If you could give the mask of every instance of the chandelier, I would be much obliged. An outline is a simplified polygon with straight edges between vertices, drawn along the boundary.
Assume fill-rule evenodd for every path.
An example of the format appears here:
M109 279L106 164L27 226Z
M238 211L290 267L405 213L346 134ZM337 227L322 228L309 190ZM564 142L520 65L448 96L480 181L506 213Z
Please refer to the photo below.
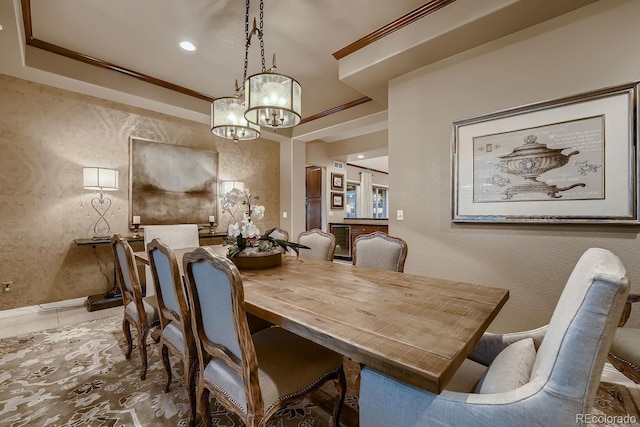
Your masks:
M253 28L249 32L249 22L250 0L246 0L245 17L245 52L243 82L243 86L239 87L236 80L234 96L215 99L211 108L211 131L217 136L235 141L257 139L260 135L260 126L266 126L274 129L283 128L289 128L298 125L301 119L301 86L295 79L277 72L275 53L273 57L273 66L267 71L265 63L263 32L263 16L264 2L260 0L260 24L258 28L254 17ZM251 39L255 35L259 38L262 67L262 72L247 77L249 50Z

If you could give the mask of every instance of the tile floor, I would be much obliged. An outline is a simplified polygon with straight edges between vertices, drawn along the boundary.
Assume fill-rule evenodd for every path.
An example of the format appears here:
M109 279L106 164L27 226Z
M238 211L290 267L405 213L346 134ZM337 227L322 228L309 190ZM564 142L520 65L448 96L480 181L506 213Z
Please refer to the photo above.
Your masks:
M86 298L79 298L40 306L23 307L23 308L0 311L0 339L18 335L71 325L85 321L121 314L123 310L121 306L97 311L89 312L84 305Z

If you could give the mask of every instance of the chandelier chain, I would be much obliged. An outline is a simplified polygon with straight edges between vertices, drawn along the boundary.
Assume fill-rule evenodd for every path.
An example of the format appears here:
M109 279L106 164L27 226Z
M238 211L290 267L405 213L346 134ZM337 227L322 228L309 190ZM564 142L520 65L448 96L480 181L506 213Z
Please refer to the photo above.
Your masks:
M244 67L243 78L242 82L243 86L247 78L248 63L249 53L250 40L249 33L249 22L250 4L250 0L246 0L245 19L245 48ZM236 84L236 86L236 92L238 89Z
M260 16L259 14L260 20L259 36L260 44L261 56L262 68L262 72L266 72L265 57L264 49L263 30L263 23L264 5L264 1L260 0Z

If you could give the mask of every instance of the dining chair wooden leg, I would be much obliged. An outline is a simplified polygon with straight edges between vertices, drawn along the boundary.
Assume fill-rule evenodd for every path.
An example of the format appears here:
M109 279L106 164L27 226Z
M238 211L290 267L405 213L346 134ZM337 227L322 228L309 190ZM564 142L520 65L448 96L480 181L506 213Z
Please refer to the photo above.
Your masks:
M130 325L127 319L124 319L122 325L123 332L125 337L125 340L127 345L127 349L125 354L125 358L128 360L130 359L133 347Z
M336 393L341 397L334 403L333 414L334 427L340 427L340 416L341 412L345 399L347 386L346 382L346 378L343 366L340 366L338 370L338 378L334 381L336 389Z
M140 376L141 380L145 380L148 366L147 357L146 341L148 333L148 328L144 328L138 335L139 339L139 350L141 361L142 366Z
M190 405L191 414L190 415L190 427L195 427L196 425L197 414L196 395L196 387L198 371L198 363L196 359L188 359L184 368L184 372L188 394Z
M165 393L169 392L170 386L172 379L172 372L170 364L169 355L169 350L167 346L163 344L161 351L161 358L163 365L165 369L167 379L165 386Z
M212 427L211 413L210 409L209 398L209 392L202 384L198 384L198 405L201 415L203 419L203 424L207 427Z

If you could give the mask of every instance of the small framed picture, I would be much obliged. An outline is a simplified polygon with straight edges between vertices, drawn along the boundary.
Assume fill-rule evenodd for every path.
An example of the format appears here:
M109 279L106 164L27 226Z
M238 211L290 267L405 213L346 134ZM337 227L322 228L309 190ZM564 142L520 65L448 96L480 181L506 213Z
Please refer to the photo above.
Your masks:
M344 207L344 195L345 194L341 193L332 192L331 195L331 209L343 209Z
M334 190L344 190L344 174L332 173L331 176L331 189Z

